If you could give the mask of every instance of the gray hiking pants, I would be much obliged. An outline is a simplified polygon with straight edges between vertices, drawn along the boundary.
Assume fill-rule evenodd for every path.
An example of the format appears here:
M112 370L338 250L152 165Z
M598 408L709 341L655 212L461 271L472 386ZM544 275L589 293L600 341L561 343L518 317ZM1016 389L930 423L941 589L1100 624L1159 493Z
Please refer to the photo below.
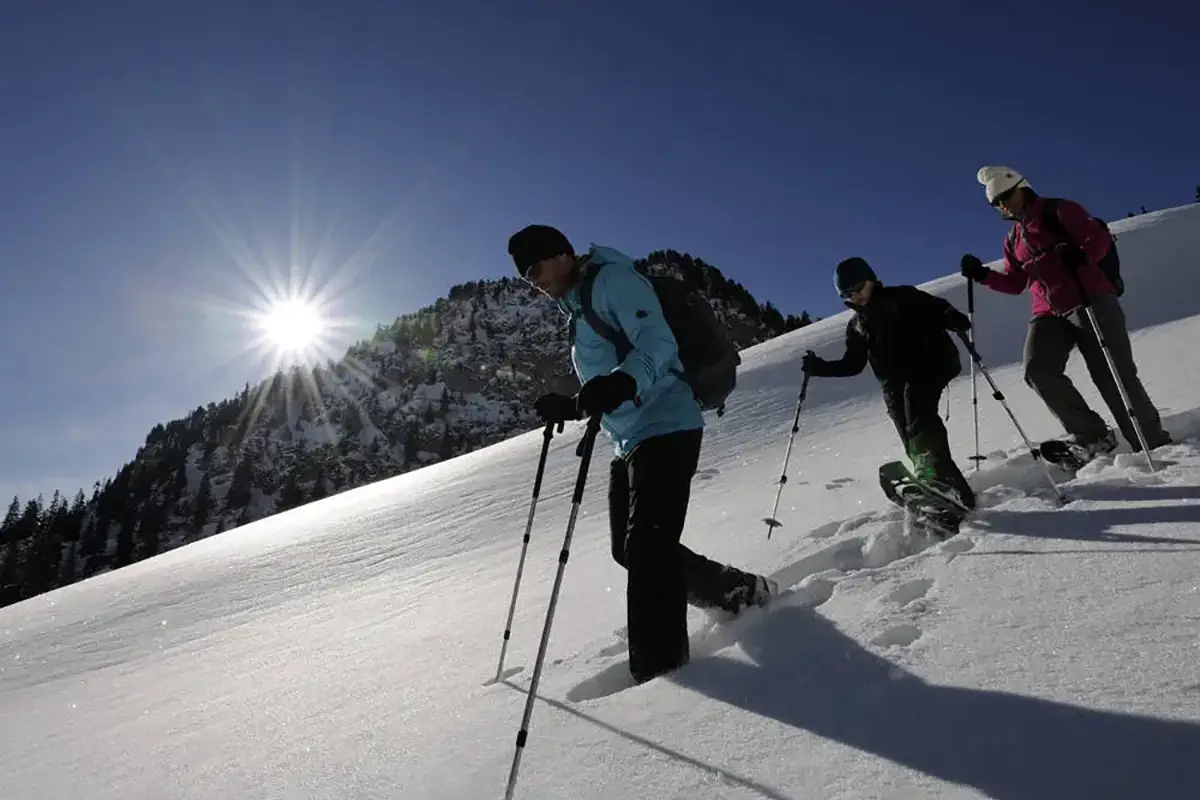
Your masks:
M1141 448L1102 348L1085 311L1081 308L1068 317L1049 316L1036 318L1030 322L1024 349L1024 379L1077 442L1089 442L1106 434L1107 426L1103 418L1090 408L1065 372L1070 353L1076 346L1080 350L1090 376L1117 423L1119 430L1136 452ZM1158 412L1139 378L1122 308L1115 295L1109 294L1091 298L1091 307L1135 414L1151 449L1160 446L1167 440Z

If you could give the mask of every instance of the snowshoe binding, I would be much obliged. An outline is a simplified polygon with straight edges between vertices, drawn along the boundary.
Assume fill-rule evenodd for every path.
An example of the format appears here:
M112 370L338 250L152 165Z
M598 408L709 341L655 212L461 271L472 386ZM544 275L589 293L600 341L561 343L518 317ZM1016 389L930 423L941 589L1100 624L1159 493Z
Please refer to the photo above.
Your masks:
M903 462L895 461L880 466L879 477L881 488L889 500L906 511L906 515L916 524L944 538L956 535L962 522L970 511L951 488L934 481L922 481L917 479Z
M1112 452L1117 446L1115 433L1109 429L1102 437L1086 441L1052 439L1042 442L1038 449L1040 456L1050 463L1055 464L1072 473L1077 472L1097 457Z

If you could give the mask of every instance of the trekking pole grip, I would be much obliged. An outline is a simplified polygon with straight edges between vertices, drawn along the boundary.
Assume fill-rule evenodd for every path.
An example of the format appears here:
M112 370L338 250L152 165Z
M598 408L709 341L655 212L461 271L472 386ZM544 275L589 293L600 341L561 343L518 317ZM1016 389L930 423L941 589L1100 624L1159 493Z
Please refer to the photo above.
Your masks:
M576 450L576 455L582 459L586 456L590 456L594 440L598 433L600 426L601 415L597 414L589 419L584 436L580 441Z

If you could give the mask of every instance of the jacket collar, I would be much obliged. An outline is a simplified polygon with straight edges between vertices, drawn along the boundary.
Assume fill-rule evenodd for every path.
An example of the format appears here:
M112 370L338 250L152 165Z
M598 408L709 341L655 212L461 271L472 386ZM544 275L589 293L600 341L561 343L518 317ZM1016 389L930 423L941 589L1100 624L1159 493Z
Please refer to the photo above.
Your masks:
M574 277L574 283L564 296L555 301L561 313L569 317L581 311L581 305L579 297L580 287L586 266L594 259L594 245L588 252L577 256L573 267Z

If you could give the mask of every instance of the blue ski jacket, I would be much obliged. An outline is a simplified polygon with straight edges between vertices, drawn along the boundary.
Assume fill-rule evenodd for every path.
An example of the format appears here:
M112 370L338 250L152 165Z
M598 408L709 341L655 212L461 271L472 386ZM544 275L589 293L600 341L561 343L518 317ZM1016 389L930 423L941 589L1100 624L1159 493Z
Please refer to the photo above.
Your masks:
M612 248L591 245L584 268L590 263L604 265L595 277L591 297L592 310L605 322L622 331L633 348L622 362L618 362L616 347L593 329L582 313L578 284L557 301L574 331L570 356L580 383L618 369L635 378L638 393L634 401L624 403L613 412L602 417L601 426L613 441L617 456L625 457L645 439L678 431L704 428L703 414L690 386L671 370L683 370L678 357L676 339L664 316L653 286L637 269L630 257Z

